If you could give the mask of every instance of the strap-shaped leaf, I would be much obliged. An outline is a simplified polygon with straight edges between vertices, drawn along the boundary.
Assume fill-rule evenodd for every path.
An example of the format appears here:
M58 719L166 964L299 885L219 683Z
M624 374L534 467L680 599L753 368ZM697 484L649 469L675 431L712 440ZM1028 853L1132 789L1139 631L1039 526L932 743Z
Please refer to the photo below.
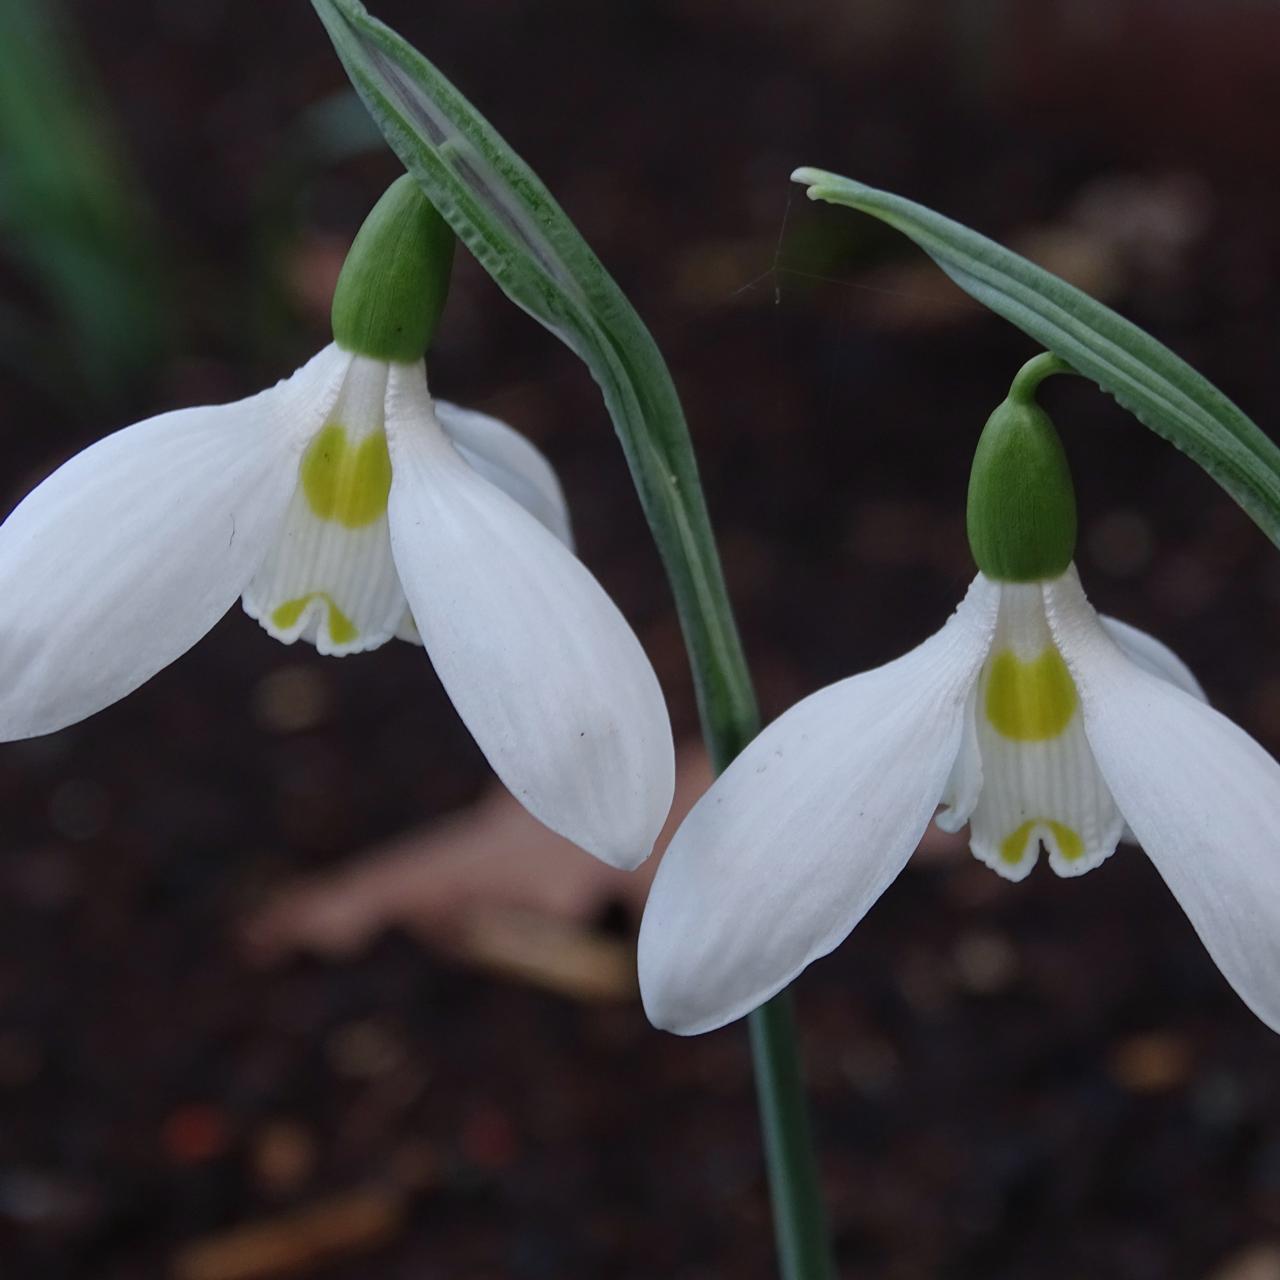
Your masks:
M720 768L755 734L758 723L755 701L722 576L681 405L661 353L639 316L538 177L475 109L423 55L354 0L312 0L353 83L387 141L453 229L507 295L558 336L585 361L603 393L671 583L689 651L708 742Z
M965 291L1094 381L1146 425L1198 462L1247 512L1272 540L1280 545L1280 450L1242 410L1171 350L1137 326L1067 282L973 230L913 201L816 168L799 168L792 179L808 187L808 196L869 213L912 239Z

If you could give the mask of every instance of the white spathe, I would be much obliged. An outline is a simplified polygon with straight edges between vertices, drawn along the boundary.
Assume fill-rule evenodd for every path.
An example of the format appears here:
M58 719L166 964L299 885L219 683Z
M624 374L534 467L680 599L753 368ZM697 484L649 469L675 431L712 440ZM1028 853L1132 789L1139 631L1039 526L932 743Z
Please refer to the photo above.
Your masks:
M1026 876L1044 846L1053 871L1073 877L1101 863L1128 831L1143 845L1228 980L1264 1023L1280 1031L1280 763L1206 703L1193 675L1164 645L1132 627L1095 614L1072 567L1057 580L1031 584L996 583L979 573L959 609L937 635L891 664L834 684L808 697L770 725L737 757L682 823L660 864L639 934L639 977L646 1010L654 1025L686 1035L710 1030L742 1016L781 990L806 966L838 945L901 870L939 805L938 824L953 831L969 823L971 850L1009 880Z
M289 379L243 401L164 414L119 431L75 456L24 499L0 529L0 597L8 603L0 621L0 740L44 734L85 718L129 693L197 642L241 595L247 612L285 643L302 638L335 655L374 648L395 636L424 644L468 728L504 783L545 824L614 865L632 868L648 855L671 806L675 752L658 681L633 631L573 551L568 515L555 472L537 450L508 426L479 413L431 401L423 364L386 364L329 345Z

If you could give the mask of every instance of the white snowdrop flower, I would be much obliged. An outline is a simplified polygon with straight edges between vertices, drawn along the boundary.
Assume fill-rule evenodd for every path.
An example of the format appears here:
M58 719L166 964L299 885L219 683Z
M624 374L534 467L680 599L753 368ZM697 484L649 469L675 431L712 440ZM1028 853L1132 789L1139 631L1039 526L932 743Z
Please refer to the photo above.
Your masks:
M431 399L422 358L445 300L453 236L409 177L392 186L369 216L346 262L334 299L334 342L277 386L237 403L169 412L116 432L71 459L31 493L0 527L0 593L9 604L0 623L0 738L11 740L46 733L83 719L127 694L188 650L238 599L270 634L287 643L303 638L328 655L378 648L394 636L424 645L450 698L504 785L542 822L610 863L630 869L648 856L670 806L675 771L671 731L659 683L632 629L573 551L563 495L551 466L530 443L496 419Z
M1028 366L986 427L975 458L969 501L969 537L980 570L958 610L938 633L898 660L811 694L766 728L728 768L682 823L659 868L643 919L638 967L646 1011L657 1026L687 1035L710 1030L750 1012L842 941L902 869L933 816L946 831L969 825L972 852L1011 881L1026 877L1044 848L1050 869L1069 878L1098 867L1129 832L1153 861L1228 981L1263 1022L1280 1028L1280 765L1242 730L1207 705L1187 667L1158 640L1093 611L1072 564L1077 522L1070 477L1055 429L1034 401L1034 387L1046 371L1042 357Z

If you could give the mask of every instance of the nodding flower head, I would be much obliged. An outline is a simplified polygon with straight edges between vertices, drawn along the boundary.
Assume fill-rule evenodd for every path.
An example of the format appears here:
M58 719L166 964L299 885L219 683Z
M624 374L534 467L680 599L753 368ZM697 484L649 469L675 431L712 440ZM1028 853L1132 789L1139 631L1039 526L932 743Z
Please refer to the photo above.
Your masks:
M1187 667L1160 642L1122 622L1099 616L1086 599L1072 561L1076 524L1070 477L1054 427L1033 399L1036 383L1061 364L1042 356L1028 366L989 422L977 449L969 490L969 534L979 571L962 603L941 630L902 658L811 694L766 728L728 768L681 824L659 868L642 924L638 967L646 1010L655 1025L686 1034L708 1030L748 1013L842 941L904 866L932 818L952 832L968 825L970 848L983 863L1012 881L1029 875L1043 848L1052 871L1069 878L1098 867L1130 833L1155 864L1229 982L1264 1022L1280 1030L1280 865L1274 841L1280 826L1280 765L1242 730L1211 708Z
M0 582L9 605L0 624L0 739L28 738L79 721L129 693L192 646L238 599L269 633L286 644L304 639L328 655L373 649L396 637L425 647L454 705L503 783L541 821L611 863L631 868L647 856L669 810L675 776L670 725L657 679L634 633L597 581L574 555L565 501L553 469L533 445L497 419L430 397L423 357L445 302L454 237L410 177L392 185L368 218L342 271L333 307L334 341L290 377L245 401L173 411L124 428L73 457L23 500L0 528Z

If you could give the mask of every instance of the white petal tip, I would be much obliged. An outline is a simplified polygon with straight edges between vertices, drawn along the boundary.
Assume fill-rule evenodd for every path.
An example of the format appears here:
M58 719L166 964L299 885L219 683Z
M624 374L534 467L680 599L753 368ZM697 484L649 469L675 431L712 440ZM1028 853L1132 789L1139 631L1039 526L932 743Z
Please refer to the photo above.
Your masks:
M1058 876L1064 878L1073 878L1081 876L1099 866L1114 854L1117 846L1114 842L1109 848L1093 851L1068 859L1055 850L1050 851L1048 862L1051 869Z
M553 805L554 812L550 818L540 815L527 796L516 796L545 824L569 841L606 864L623 871L634 871L650 858L666 823L673 797L674 783L666 788L666 798L659 809L656 805L643 821L622 822L617 820L617 808L585 817L571 812L563 802Z
M318 598L309 602L298 616L286 627L282 626L269 614L265 614L247 597L241 601L245 613L257 622L267 634L282 644L291 645L301 640L313 645L321 656L342 657L370 651L379 648L393 638L389 633L357 632L353 635L342 634L338 639L332 634L329 610L324 601ZM354 630L344 617L339 625Z
M727 1024L725 1020L711 1020L695 1017L683 1019L678 1011L666 1008L658 1001L641 1000L647 1019L656 1030L683 1037L690 1037L716 1030Z
M655 842L621 845L614 841L606 842L583 842L578 845L594 857L619 870L630 872L639 868L653 853Z
M1269 1010L1265 1009L1261 1003L1246 999L1241 993L1237 992L1245 1006L1272 1032L1280 1035L1280 1008Z
M1005 858L996 848L987 846L971 839L970 849L974 856L986 866L1008 881L1016 883L1023 881L1028 877L1038 861L1039 853L1038 845L1027 849L1018 861L1012 862Z
M583 752L574 747L563 753L547 753L533 778L526 759L526 780L511 776L511 769L495 770L514 798L540 823L567 841L610 866L623 871L633 871L650 857L667 822L674 796L674 748L669 745L661 756L638 763L605 748L613 740L608 738L599 751Z
M664 975L649 958L650 953L642 930L638 959L639 980L642 1004L647 1019L656 1029L684 1037L696 1036L719 1029L747 1015L769 996L740 1005L716 1007L690 997L698 994L688 981L682 981L675 975Z

